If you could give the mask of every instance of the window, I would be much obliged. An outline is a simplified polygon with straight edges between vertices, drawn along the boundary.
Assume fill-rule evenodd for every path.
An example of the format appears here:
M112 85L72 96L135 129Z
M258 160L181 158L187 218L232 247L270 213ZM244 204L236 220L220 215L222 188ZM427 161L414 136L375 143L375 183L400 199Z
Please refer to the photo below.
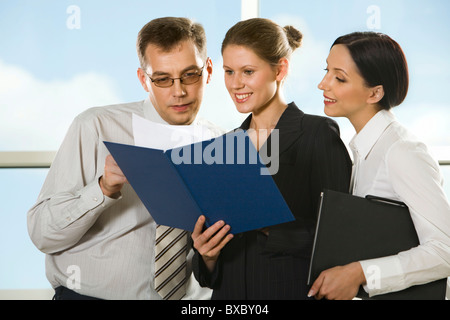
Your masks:
M215 67L211 92L206 98L210 103L205 103L203 112L209 115L214 113L214 119L221 119L225 113L237 113L230 100L229 110L217 107L216 101L227 101L228 94L223 89L222 67L220 49L221 42L228 28L241 19L241 0L233 0L225 2L204 0L187 3L181 0L170 1L170 6L161 6L158 1L133 0L124 2L102 0L94 1L20 1L3 1L0 5L0 36L2 40L2 49L0 55L0 106L2 113L0 120L0 136L9 138L0 140L0 151L40 151L57 150L70 124L75 116L89 107L142 100L147 97L136 76L136 71L139 65L135 47L137 34L143 25L151 19L166 16L183 16L192 18L204 25L208 39L208 50Z
M306 113L323 114L321 92L317 89L330 45L337 36L351 31L372 29L391 34L405 49L411 71L411 87L407 101L395 111L400 121L422 136L428 144L434 148L439 159L448 166L442 166L446 181L446 192L450 196L450 136L448 132L450 113L445 95L450 65L446 56L450 49L450 43L445 40L450 30L450 24L445 15L450 8L447 0L414 1L360 0L348 0L344 6L340 0L314 1L284 0L280 1L265 0L193 1L172 0L169 5L162 6L157 0L130 0L125 2L102 0L46 1L19 0L0 2L0 103L0 170L2 205L0 212L2 219L0 250L5 256L0 267L0 298L7 298L1 291L7 289L29 289L50 288L45 276L44 255L37 250L29 239L26 227L26 213L35 202L53 157L74 117L89 107L142 100L147 97L137 79L136 71L139 66L135 48L136 36L141 27L151 19L164 16L183 16L192 18L204 25L208 39L208 51L214 65L213 79L206 91L200 114L227 129L232 129L238 126L243 118L236 110L224 86L220 46L227 30L241 19L259 15L282 24L292 24L300 28L304 35L304 46L293 56L293 68L286 84L286 99L296 102ZM348 142L354 133L347 120L338 119L344 141Z
M169 5L160 6L160 1L132 0L126 2L101 0L47 1L17 0L19 1L0 1L0 36L2 40L0 58L0 169L2 204L0 211L2 219L0 250L3 255L0 271L0 298L10 298L10 291L3 294L1 290L50 288L45 275L44 255L35 248L28 236L26 225L26 214L36 200L48 170L35 168L49 166L66 133L69 126L75 116L90 107L141 100L147 97L137 78L136 71L139 65L135 47L137 34L144 24L157 17L170 16L182 16L191 18L203 24L207 33L209 54L215 67L212 83L209 88L202 111L206 117L222 120L223 125L231 128L241 120L231 101L226 105L222 101L228 101L228 94L223 84L220 46L226 30L241 19L241 0L219 1L200 0L187 3L181 0L171 0ZM221 100L221 107L216 105Z
M0 240L2 256L0 290L5 289L34 289L45 288L49 286L45 276L44 254L40 253L33 244L28 235L26 221L26 213L36 201L37 195L43 183L49 169L0 169L0 180L4 182L0 186L0 193L2 197L2 204L0 212L0 218L3 222L0 226Z
M317 87L324 74L325 62L331 45L337 37L355 31L373 31L385 33L394 38L402 47L408 60L410 75L410 86L408 95L403 104L393 109L399 121L425 142L442 165L447 193L449 197L450 174L447 166L450 165L450 104L445 97L449 80L450 64L447 57L450 49L450 42L444 40L450 31L450 24L445 14L450 8L450 3L444 0L416 1L348 0L344 5L340 0L318 1L307 1L285 0L281 1L260 0L260 16L273 20L283 26L291 24L300 29L304 35L303 46L294 53L291 65L291 71L286 82L285 89L287 101L295 101L302 110L308 113L323 115L323 93ZM353 136L355 131L348 120L344 118L337 118L341 131L342 138L347 145Z

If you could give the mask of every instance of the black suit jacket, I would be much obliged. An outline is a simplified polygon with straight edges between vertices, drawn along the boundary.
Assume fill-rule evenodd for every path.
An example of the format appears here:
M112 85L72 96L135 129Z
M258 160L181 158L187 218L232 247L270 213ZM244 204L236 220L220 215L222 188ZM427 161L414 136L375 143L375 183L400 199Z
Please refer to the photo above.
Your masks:
M292 102L282 115L275 129L279 129L279 170L272 177L296 219L295 221L270 227L268 236L258 231L251 231L236 235L222 250L217 263L215 271L211 274L206 270L200 255L196 253L193 262L194 273L200 284L214 289L212 299L306 299L308 291L306 284L318 209L320 194L324 188L348 193L352 165L346 148L339 136L339 128L334 120L324 117L305 114ZM271 151L272 136L270 136L260 150L260 154L267 154L263 147ZM241 129L248 130L251 119L251 115L241 124Z

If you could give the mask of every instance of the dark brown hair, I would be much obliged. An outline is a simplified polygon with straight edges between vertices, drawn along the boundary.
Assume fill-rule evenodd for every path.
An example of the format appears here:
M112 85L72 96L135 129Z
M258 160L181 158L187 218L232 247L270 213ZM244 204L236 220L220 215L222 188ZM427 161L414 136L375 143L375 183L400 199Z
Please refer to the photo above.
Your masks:
M155 19L147 23L139 32L137 40L137 52L142 69L146 67L145 52L149 44L155 45L165 51L170 51L181 42L187 40L191 40L195 44L202 59L206 61L207 56L206 41L206 37L204 29L202 25L186 18L170 17L161 18Z
M278 64L280 59L284 57L289 58L294 51L301 46L303 36L302 33L292 26L281 27L269 19L259 18L255 18L239 22L229 29L222 44L222 55L225 48L229 45L239 45L244 46L252 50L262 59L271 64Z
M371 32L355 32L340 37L334 42L332 46L340 44L344 45L348 48L353 59L366 83L366 86L371 87L382 85L384 90L384 98L378 103L382 108L387 110L401 104L406 97L409 85L409 74L407 62L403 51L399 44L387 35L381 33Z

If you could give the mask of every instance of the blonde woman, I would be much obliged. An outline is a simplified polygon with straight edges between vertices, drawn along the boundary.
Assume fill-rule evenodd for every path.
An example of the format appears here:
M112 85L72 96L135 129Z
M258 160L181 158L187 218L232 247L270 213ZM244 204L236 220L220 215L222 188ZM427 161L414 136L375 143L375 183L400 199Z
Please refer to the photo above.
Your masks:
M261 151L271 143L279 143L279 170L272 177L296 219L292 222L235 235L229 234L230 229L224 220L203 231L204 218L200 217L192 235L197 253L194 260L194 273L201 285L213 288L212 299L306 299L308 291L306 285L320 192L325 188L348 192L351 169L351 162L346 149L340 138L337 124L328 118L304 114L294 103L287 103L283 95L282 87L289 70L290 56L301 44L302 34L293 27L281 27L270 20L258 18L237 23L229 30L223 42L222 49L226 87L239 112L252 114L241 124L241 129L246 130L257 149ZM276 129L279 134L279 142L270 134Z

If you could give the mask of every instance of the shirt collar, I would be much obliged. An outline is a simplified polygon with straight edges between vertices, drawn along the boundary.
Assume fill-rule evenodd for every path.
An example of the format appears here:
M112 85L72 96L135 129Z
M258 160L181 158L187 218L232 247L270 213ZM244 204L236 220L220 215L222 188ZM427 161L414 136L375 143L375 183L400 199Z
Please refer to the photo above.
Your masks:
M366 159L368 155L384 131L389 127L392 122L396 121L395 115L391 111L385 110L381 110L374 116L373 116L360 132L353 137L349 144L354 156L354 159Z

